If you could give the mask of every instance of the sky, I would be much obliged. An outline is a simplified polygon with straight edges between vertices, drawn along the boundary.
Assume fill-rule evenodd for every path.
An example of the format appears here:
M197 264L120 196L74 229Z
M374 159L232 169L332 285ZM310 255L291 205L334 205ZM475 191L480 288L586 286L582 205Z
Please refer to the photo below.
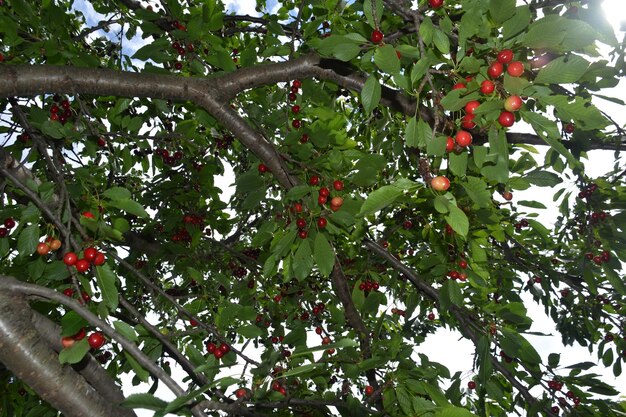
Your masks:
M452 372L461 371L465 382L472 378L472 355L474 351L473 344L456 333L442 328L430 337L418 348L419 352L426 353L431 360L445 364ZM569 346L565 351L555 330L551 320L545 317L543 309L535 304L529 295L524 295L529 315L534 321L531 331L545 333L553 336L526 336L546 361L549 353L568 353L562 355L561 364L566 365L585 361L598 362L595 354L590 354L586 348ZM607 18L617 30L626 28L626 0L604 0L603 5ZM586 163L586 172L591 178L604 174L611 165L607 160L612 160L612 156L605 151L593 151L589 153L590 161ZM227 9L238 14L261 15L255 10L256 0L225 0ZM609 114L622 126L626 126L626 113L621 105L598 99L595 104ZM609 369L598 367L591 370L603 375L603 381L618 387L626 387L626 374L616 380ZM75 0L75 7L85 14L89 24L94 24L101 19L85 0ZM228 172L219 180L224 191L222 198L227 202L232 192L232 172ZM139 34L129 41L125 40L125 47L130 55L145 43ZM626 97L626 81L622 79L616 88L603 94L621 98ZM149 385L132 386L126 377L123 389L126 395L137 392L147 392ZM541 211L539 220L547 224L553 223L557 215L555 208ZM515 200L537 199L536 191L519 192L515 191ZM166 389L160 388L155 394L165 400L173 400L173 395ZM145 410L137 410L139 417L153 416L153 412ZM544 204L549 207L555 205L551 200L552 193L544 193L547 198ZM268 7L271 11L277 6L275 0L269 0ZM112 27L110 34L117 32L120 26ZM239 370L231 370L232 376L239 376ZM618 38L623 38L625 32L618 32ZM516 132L522 126L516 125ZM522 127L522 131L530 128ZM573 182L570 187L574 188Z

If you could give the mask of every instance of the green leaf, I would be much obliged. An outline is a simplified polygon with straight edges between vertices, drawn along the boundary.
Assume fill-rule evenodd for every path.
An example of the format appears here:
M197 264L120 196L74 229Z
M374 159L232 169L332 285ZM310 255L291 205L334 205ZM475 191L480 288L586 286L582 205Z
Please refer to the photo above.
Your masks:
M62 317L61 322L61 337L72 336L79 332L82 328L89 326L88 322L74 311L70 310Z
M440 292L441 300L441 306L442 310L448 310L452 304L459 306L463 304L463 298L460 287L457 282L451 279L446 279L442 285Z
M607 279L613 288L615 290L622 295L626 297L626 286L623 279L606 263L603 263L602 268L604 272Z
M482 335L479 339L476 350L476 358L479 369L478 379L481 386L485 386L491 377L492 369L491 357L490 348L490 342L488 336Z
M403 191L399 188L393 185L386 185L376 190L369 194L365 202L364 202L358 215L361 216L366 216L375 213L393 203L397 198L403 194Z
M449 207L450 213L445 217L447 222L452 228L455 232L464 237L468 235L469 229L469 221L467 217L463 211L452 203Z
M516 0L491 0L489 10L491 16L496 23L500 24L514 16L516 9Z
M311 187L307 185L297 185L289 190L285 196L285 199L289 201L298 200L311 193Z
M135 201L128 199L124 199L122 200L112 200L108 203L112 206L120 209L130 214L143 218L148 218L149 216L145 210L140 204Z
M75 341L73 345L68 348L62 349L59 353L59 360L61 364L75 364L81 361L89 351L90 347L86 337L81 340Z
M550 15L537 20L529 26L528 32L526 34L523 39L522 45L535 49L560 50L560 46L566 35L566 27L570 19L561 18L560 16Z
M526 29L529 25L532 19L532 14L528 6L524 5L524 6L517 7L514 14L511 18L504 22L502 26L502 30L503 40L507 40L517 35Z
M41 129L42 133L47 136L51 137L55 139L61 139L65 136L64 133L62 124L56 121L47 120L41 124Z
M167 405L167 402L151 394L147 393L138 393L136 394L132 394L126 397L121 404L123 406L127 408L138 408L147 409L155 411L159 411L164 409Z
M458 177L465 177L467 169L468 159L468 154L465 152L459 153L459 154L451 152L449 156L449 168L452 173Z
M378 105L381 97L381 86L378 80L374 75L370 75L366 81L361 92L361 99L364 109L365 113L369 115Z
M262 329L255 325L244 325L244 326L237 327L236 332L247 339L253 339L261 336L265 333Z
M53 261L45 265L44 274L43 274L46 279L50 281L58 281L63 280L71 276L68 268L63 261Z
M378 28L380 20L383 14L383 2L376 0L365 0L363 4L363 12L366 17L368 25L373 28ZM376 8L374 11L373 4Z
M113 323L114 326L117 332L121 334L121 335L134 342L138 342L138 338L137 334L133 328L128 324L124 322L118 320Z
M308 239L301 240L301 242L293 258L293 271L295 275L298 280L304 280L308 276L312 269L314 263L313 256L310 245Z
M360 46L354 43L345 42L337 45L333 50L333 56L339 60L346 62L350 61L356 57L360 54L361 50Z
M589 66L589 62L577 55L570 55L557 58L552 61L539 71L534 81L537 84L564 84L573 83L579 80L585 73Z
M522 118L532 126L535 131L543 140L560 154L566 158L571 167L579 167L580 163L563 144L560 140L560 135L558 127L555 122L536 112L524 111L520 111Z
M550 353L548 357L548 365L553 368L556 368L558 365L560 361L560 354L556 353Z
M378 68L382 71L391 75L397 75L400 73L401 65L400 60L397 55L396 51L392 45L387 44L377 48L374 54L374 61Z
M442 54L448 54L450 51L450 41L447 35L443 31L436 29L434 32L433 40L436 47Z
M138 379L143 382L147 382L150 376L149 372L144 369L127 351L124 351L124 355L129 364L130 364Z
M480 207L483 208L489 207L492 203L492 199L491 194L487 189L487 184L481 179L476 177L468 176L467 181L461 184L470 198Z
M119 301L119 296L116 284L117 278L107 263L101 266L96 266L96 275L98 286L103 296L103 300L111 312L115 311L117 309Z
M561 177L551 172L539 170L535 170L527 173L523 178L532 184L542 187L553 187L562 182Z
M330 275L334 266L335 262L335 254L333 249L326 237L325 234L320 232L316 235L314 246L314 255L315 263L317 264L321 274L326 277Z
M420 147L420 140L417 127L417 121L415 117L410 117L405 132L405 136L406 146L411 147Z
M427 141L427 145L426 149L428 156L441 156L445 154L447 142L447 136L437 136L431 140Z
M312 363L296 367L288 371L283 374L284 377L290 377L298 375L309 374L313 375L319 372L319 369L325 366L324 364Z
M35 253L37 245L39 244L40 233L39 224L31 224L23 229L20 234L18 238L18 249L20 256L28 256Z
M472 413L467 409L454 406L449 406L451 407L446 407L435 413L433 417L475 417L477 415Z
M121 187L115 187L108 189L103 192L103 196L108 198L112 200L126 200L131 198L131 194L130 191L125 188Z

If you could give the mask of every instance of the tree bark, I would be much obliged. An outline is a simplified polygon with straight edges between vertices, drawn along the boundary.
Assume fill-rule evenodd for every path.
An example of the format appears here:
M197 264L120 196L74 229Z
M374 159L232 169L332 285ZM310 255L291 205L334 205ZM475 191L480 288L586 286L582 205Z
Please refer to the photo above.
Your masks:
M63 413L65 417L93 417L134 416L133 411L121 409L118 405L102 396L78 373L70 366L60 364L57 354L42 337L33 323L33 311L22 295L3 290L0 294L0 361L18 378L25 382L44 400Z

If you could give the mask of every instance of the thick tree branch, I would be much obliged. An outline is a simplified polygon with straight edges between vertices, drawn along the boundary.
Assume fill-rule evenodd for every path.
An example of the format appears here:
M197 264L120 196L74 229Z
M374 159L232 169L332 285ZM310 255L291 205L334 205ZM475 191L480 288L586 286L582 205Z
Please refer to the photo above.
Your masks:
M30 386L43 399L59 410L67 417L109 417L114 415L131 416L135 413L122 410L114 402L103 397L75 371L71 367L61 365L56 353L41 336L32 321L33 312L23 296L4 286L8 278L0 277L0 284L3 288L0 292L0 361L20 379Z

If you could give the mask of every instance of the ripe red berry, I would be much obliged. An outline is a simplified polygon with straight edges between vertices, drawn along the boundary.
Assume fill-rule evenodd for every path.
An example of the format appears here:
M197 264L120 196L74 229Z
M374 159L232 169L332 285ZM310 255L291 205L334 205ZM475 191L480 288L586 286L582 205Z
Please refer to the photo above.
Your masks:
M296 129L299 129L301 126L301 121L298 119L294 119L292 122L292 127Z
M463 130L459 130L455 136L455 140L458 145L462 147L466 147L470 145L472 142L472 136L470 133Z
M431 321L435 320L435 314L431 312L431 314L430 312L427 316L428 320L432 320Z
M518 61L514 61L509 64L507 68L507 72L510 76L514 77L518 77L522 75L524 71L524 66L522 62Z
M477 116L474 114L469 113L463 116L461 126L465 129L472 129L476 127L476 123L472 120Z
M83 212L82 215L83 216L91 219L95 219L95 217L92 213L87 211L88 212Z
M459 267L463 269L466 269L468 265L466 261L464 260L460 260L458 263Z
M442 7L444 3L444 0L429 0L429 4L431 7L432 8L436 9Z
M322 205L326 204L327 200L327 196L319 195L318 198L318 204Z
M14 225L16 224L14 219L11 217L4 219L4 225L7 229L11 229L16 226Z
M343 190L344 186L344 184L343 182L339 180L335 180L333 183L333 187L336 191L340 191Z
M78 259L77 256L74 252L69 252L64 255L63 260L66 265L69 266L75 265Z
M321 196L328 197L330 194L330 192L328 188L326 187L322 187L321 189L320 187L319 194Z
M368 384L365 388L365 395L367 396L371 396L374 392L375 391L373 387L369 385Z
M306 239L308 236L308 232L305 230L301 230L298 232L298 236L302 239Z
M327 226L327 222L326 218L321 217L317 220L317 224L320 229L322 229L326 227Z
M446 146L446 151L449 152L453 151L455 146L455 143L453 138L448 136Z
M452 90L463 89L467 88L465 83L457 83L453 85Z
M91 348L94 349L98 349L104 345L105 341L105 339L101 332L93 332L88 338L88 342Z
M469 381L468 383L468 387L470 390L474 390L476 387L476 382L474 381Z
M217 349L216 343L208 342L207 341L206 346L208 353L213 354Z
M506 128L511 127L515 122L515 117L513 113L507 111L503 111L498 118L498 121L500 125Z
M303 144L308 142L309 138L310 137L306 134L303 134L300 139L299 141Z
M510 112L518 110L521 106L522 106L523 102L520 96L514 95L508 97L505 101L504 106L505 109Z
M213 353L214 357L217 359L219 359L223 357L224 356L224 352L222 352L218 347Z
M481 89L480 87L481 93L482 93L486 95L493 93L495 89L495 86L493 82L489 80L484 80L481 84Z
M489 77L494 79L499 77L503 72L504 68L502 64L501 63L496 61L492 63L489 67L487 72L488 72Z
M299 80L294 80L292 83L292 87L297 88L297 89L301 88L301 81Z
M89 268L90 266L90 262L84 259L78 259L75 264L76 270L80 273L86 272Z
M219 347L219 350L225 354L229 353L231 349L229 345L225 343L221 343Z
M296 224L299 229L304 229L306 226L306 220L303 218L299 218L298 220L297 218Z
M235 393L236 398L242 398L246 396L247 394L247 390L244 388L240 388L236 390Z
M105 256L102 252L98 252L96 255L96 256L93 261L94 265L98 266L102 266L105 262L106 261Z
M497 57L497 61L502 64L507 64L511 62L513 58L513 51L510 49L504 49L498 53Z
M475 100L469 102L465 105L465 109L466 113L471 114L473 114L475 110L479 107L480 103L480 102L479 102Z
M331 198L331 210L336 211L338 211L341 207L343 204L343 198L338 196Z
M376 29L376 30L373 31L370 38L373 43L379 43L383 40L384 34L380 31Z
M311 176L309 180L309 184L314 186L319 184L320 178L318 176L314 175L312 176Z
M262 163L261 162L258 166L258 172L260 173L264 173L268 171L268 167Z
M74 292L75 291L71 288L66 288L63 292L64 295L68 297L72 297Z
M296 114L300 112L301 109L299 105L295 105L291 107L292 112Z
M89 247L84 250L84 259L89 260L87 261L93 262L98 252L94 247Z

